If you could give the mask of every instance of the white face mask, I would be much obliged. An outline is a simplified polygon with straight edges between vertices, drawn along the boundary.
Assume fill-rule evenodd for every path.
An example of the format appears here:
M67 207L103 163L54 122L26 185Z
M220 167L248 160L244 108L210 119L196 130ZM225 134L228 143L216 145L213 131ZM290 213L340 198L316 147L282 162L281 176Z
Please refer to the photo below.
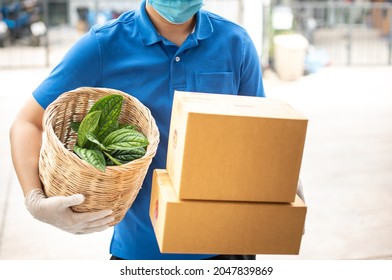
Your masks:
M200 10L200 8L204 5L203 0L149 0L148 3L164 18L168 21L175 24L179 24L183 23L187 21Z

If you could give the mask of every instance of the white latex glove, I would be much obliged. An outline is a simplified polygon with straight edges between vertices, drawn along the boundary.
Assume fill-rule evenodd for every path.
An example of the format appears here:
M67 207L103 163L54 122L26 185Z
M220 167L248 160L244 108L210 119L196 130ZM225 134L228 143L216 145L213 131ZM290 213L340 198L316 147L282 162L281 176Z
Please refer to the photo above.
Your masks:
M305 199L303 190L303 186L301 180L299 179L297 187L297 194L305 203Z
M76 194L68 197L62 196L58 196L47 198L42 189L33 189L25 198L25 203L26 207L34 218L43 222L47 223L67 232L75 234L84 234L102 231L108 228L108 224L114 220L114 216L109 216L112 214L112 210L104 210L96 212L76 213L69 207L81 204L85 199L82 194Z
M300 178L298 183L297 190L297 194L303 201L305 204L305 199L303 190L303 186L301 181ZM303 235L305 234L305 226L304 224Z

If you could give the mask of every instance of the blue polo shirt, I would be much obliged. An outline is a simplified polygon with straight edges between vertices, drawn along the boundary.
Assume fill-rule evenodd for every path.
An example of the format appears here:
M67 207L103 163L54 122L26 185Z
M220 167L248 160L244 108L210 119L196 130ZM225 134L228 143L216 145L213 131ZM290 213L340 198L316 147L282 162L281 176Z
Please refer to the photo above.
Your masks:
M157 168L164 169L166 165L166 156L173 95L175 90L242 95L264 96L261 69L257 52L247 32L240 26L212 13L202 10L197 13L197 23L194 31L179 48L158 34L145 11L145 1L142 1L140 9L124 13L117 19L100 26L95 26L70 49L62 60L32 94L44 109L62 93L83 86L114 88L125 92L137 98L150 109L160 131L160 144L137 198L122 221L115 226L109 253L121 258L129 259L202 259L212 255L172 254L160 254L149 216L149 208L152 178L152 171Z

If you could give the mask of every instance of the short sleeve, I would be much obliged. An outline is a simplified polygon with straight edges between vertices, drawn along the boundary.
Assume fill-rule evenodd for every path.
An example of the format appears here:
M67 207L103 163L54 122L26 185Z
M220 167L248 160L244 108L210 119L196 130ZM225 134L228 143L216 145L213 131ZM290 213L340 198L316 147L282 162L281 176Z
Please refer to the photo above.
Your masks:
M96 35L93 29L92 30L79 39L69 50L58 65L54 68L47 78L39 85L33 93L34 97L41 106L45 108L61 94L68 91L75 89L82 86L96 86L100 79L100 71L101 67L100 62L100 49Z

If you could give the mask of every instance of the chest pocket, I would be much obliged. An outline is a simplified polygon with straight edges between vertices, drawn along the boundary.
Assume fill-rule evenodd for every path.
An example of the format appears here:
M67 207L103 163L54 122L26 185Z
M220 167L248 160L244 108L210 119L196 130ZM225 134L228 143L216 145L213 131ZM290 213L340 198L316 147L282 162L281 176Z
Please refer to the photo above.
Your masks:
M198 73L196 80L196 90L199 92L213 93L230 94L236 94L236 91L234 89L234 76L232 72L212 72L208 73Z

